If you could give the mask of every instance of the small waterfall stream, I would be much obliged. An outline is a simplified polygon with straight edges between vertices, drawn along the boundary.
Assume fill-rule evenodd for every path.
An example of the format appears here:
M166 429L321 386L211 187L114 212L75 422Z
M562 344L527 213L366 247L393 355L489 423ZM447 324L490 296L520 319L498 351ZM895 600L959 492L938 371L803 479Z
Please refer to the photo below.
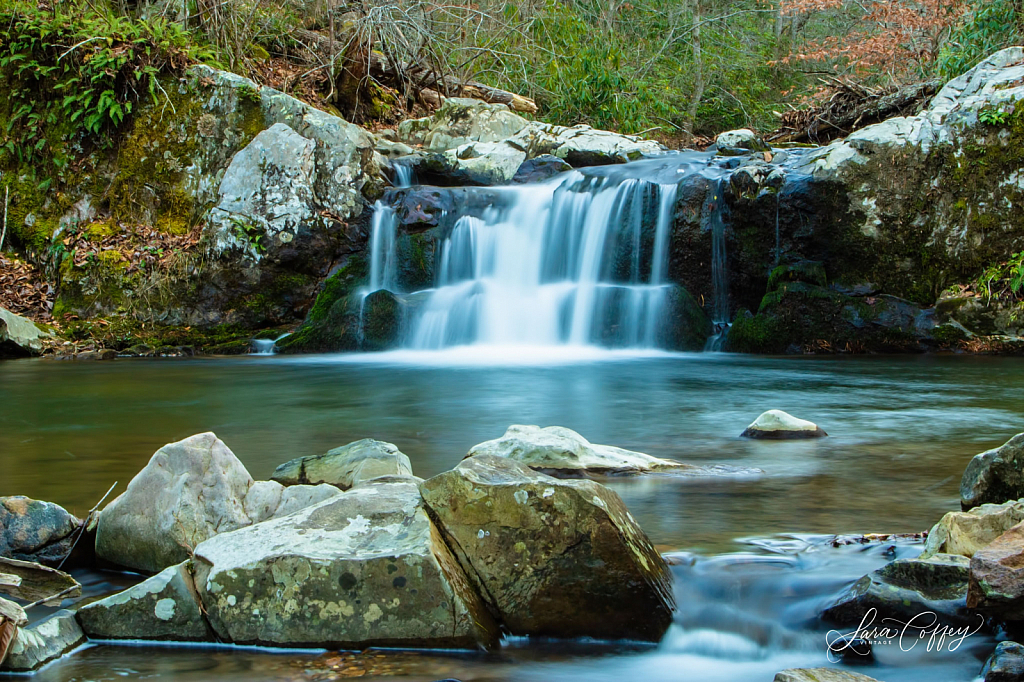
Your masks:
M716 179L724 174L707 153L678 153L622 165L569 171L543 183L466 190L468 194L485 191L491 199L483 209L458 208L445 216L451 228L436 250L434 287L420 292L398 292L398 217L388 204L380 200L374 207L371 240L370 282L364 294L381 289L411 295L403 347L426 351L466 345L513 346L597 346L623 348L656 348L674 285L668 279L669 251L679 184L696 172ZM724 264L724 226L715 227L715 291L715 321L728 319ZM413 180L406 167L400 175L396 170L396 184ZM725 297L726 304L719 310L719 299Z

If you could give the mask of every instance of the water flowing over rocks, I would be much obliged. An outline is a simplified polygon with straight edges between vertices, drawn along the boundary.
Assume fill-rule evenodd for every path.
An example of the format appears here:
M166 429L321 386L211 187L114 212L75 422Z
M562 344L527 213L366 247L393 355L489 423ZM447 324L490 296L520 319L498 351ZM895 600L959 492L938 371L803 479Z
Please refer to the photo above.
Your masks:
M1024 497L1024 433L1015 436L1002 446L982 453L973 458L964 472L960 487L962 509L967 510L986 503L999 504Z
M967 605L989 616L994 616L1003 620L1016 621L1024 620L1024 524L1018 524L975 553L970 560L970 586L967 598Z
M196 547L196 583L212 627L222 640L240 643L298 646L306 645L348 647L385 646L477 648L494 646L498 630L428 517L414 481L394 481L361 486L325 502L278 519L214 537Z
M827 436L826 432L812 422L797 418L781 410L770 410L763 413L743 431L741 437L757 439L770 439L777 440L814 438Z
M982 682L1024 682L1024 646L1018 643L1010 641L1003 641L998 644L995 650L986 662L981 674Z
M515 635L658 641L671 622L674 600L668 568L615 493L591 481L562 481L534 471L508 458L479 454L463 460L455 469L427 480L420 486L426 504L470 579L504 628Z
M929 532L921 558L926 559L940 553L955 554L971 557L979 550L988 545L1004 533L1024 520L1024 499L999 505L985 504L965 512L948 512Z
M0 497L0 557L49 564L56 564L62 561L71 551L75 533L81 526L83 522L58 505L21 496Z
M0 671L15 672L30 672L61 656L82 644L87 640L74 615L70 610L61 610L45 620L26 628L20 628L8 652L7 657L0 666Z
M286 485L327 483L345 491L360 482L383 476L396 475L413 475L410 459L393 444L371 439L363 439L329 451L321 455L296 458L277 467L272 475L272 480Z
M31 321L0 307L0 359L32 356L37 355L41 352L44 339L53 335L39 328Z

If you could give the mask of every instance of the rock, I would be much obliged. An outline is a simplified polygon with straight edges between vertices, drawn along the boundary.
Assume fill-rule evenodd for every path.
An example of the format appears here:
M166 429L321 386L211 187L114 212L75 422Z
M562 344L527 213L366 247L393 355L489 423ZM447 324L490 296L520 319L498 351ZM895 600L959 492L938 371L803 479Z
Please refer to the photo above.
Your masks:
M985 504L965 512L948 512L929 532L921 558L925 559L940 553L957 554L971 558L978 550L988 545L1004 533L1024 520L1024 499L999 505Z
M206 641L212 639L212 632L205 621L191 574L191 562L185 562L166 569L154 576L122 592L91 603L78 610L77 618L84 632L92 639L133 639L187 641Z
M1024 646L1013 641L1003 641L998 644L995 650L986 662L981 674L984 682L1024 682Z
M420 119L407 119L398 125L398 136L400 140L412 145L421 146L428 151L442 152L470 142L497 142L513 136L529 124L527 120L511 111L507 106L500 104L488 104L481 101L465 98L447 98L442 105L431 117Z
M693 466L611 446L593 444L574 431L560 426L542 427L530 425L511 425L501 438L481 443L470 449L467 458L485 455L507 458L539 471L564 475L640 473L675 470L700 470Z
M0 666L0 670L14 672L26 672L36 670L46 663L63 655L85 642L86 638L71 611L61 610L46 620L35 624L30 627L19 629L5 661Z
M960 488L962 509L967 510L986 503L999 504L1024 497L1024 432L1015 436L999 448L992 449L975 456L968 465L963 476Z
M42 349L43 339L52 336L52 334L39 328L31 321L0 307L0 359L7 358L27 357L39 355Z
M395 347L400 343L405 315L405 303L390 291L382 289L367 295L363 301L362 310L362 346L364 350L378 351Z
M897 560L862 578L837 598L822 614L823 619L841 626L861 624L866 614L873 609L878 613L873 622L880 624L888 617L905 623L921 613L933 612L942 624L954 626L977 625L981 619L967 611L967 594L970 560L960 555L938 554L926 560L914 559Z
M74 539L73 535L83 522L58 505L21 496L0 497L0 557L50 564L60 563L70 552Z
M86 351L75 354L74 360L79 361L106 361L115 360L117 357L117 351L110 349L98 349L100 350Z
M1024 619L1024 522L1013 527L985 546L977 550L970 559L970 585L967 597L967 605L989 616L993 616L1003 620L1019 621Z
M147 466L130 482L125 492L109 504L101 513L96 536L96 555L103 561L146 572L155 573L188 559L193 548L210 537L299 509L303 505L321 501L337 493L329 487L304 487L293 491L284 491L278 483L256 482L229 448L212 433L203 433L164 446L154 454Z
M270 479L288 486L303 483L311 484L326 483L346 491L359 482L386 475L412 475L412 469L410 459L391 443L369 439L364 439L331 450L324 454L297 458L278 466Z
M546 154L525 160L517 170L511 181L514 184L534 183L543 181L572 169L572 166L562 159L550 154Z
M3 586L2 591L14 598L32 602L51 599L54 595L61 594L65 598L73 598L81 596L81 585L70 575L57 569L44 566L38 563L0 557L0 573L14 579L19 584Z
M768 439L779 440L812 438L828 436L826 432L812 422L797 418L781 410L770 410L763 413L745 429L741 437L757 439Z
M487 186L492 185L509 184L526 158L526 153L503 142L471 142L444 152L448 165L469 183Z
M427 480L419 487L432 515L467 573L502 625L513 635L570 638L581 637L659 641L671 622L674 605L671 573L617 495L600 484L586 480L562 481L532 470L512 459L479 453L462 461L455 469Z
M770 147L752 131L748 129L738 129L721 133L716 137L715 144L720 151L726 149L739 149L753 151L769 151Z
M196 547L196 583L211 625L221 639L234 643L351 648L378 646L449 648L491 647L496 643L498 630L428 516L414 481L395 481L361 486L332 499L286 516L212 538Z
M773 682L879 682L875 679L858 673L832 668L818 668L808 669L789 669L776 674Z

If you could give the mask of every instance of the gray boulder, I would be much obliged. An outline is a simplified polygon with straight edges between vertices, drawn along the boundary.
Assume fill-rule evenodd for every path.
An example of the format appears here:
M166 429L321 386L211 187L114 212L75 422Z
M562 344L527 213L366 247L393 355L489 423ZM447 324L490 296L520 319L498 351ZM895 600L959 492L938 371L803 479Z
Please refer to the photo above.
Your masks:
M998 644L995 650L986 662L981 674L983 682L1024 682L1024 646L1013 641L1003 641Z
M674 604L671 576L666 565L614 491L588 480L562 481L532 470L509 458L480 454L463 460L456 468L425 481L420 487L425 501L463 567L503 626L513 635L658 641L671 623Z
M6 658L0 666L0 671L19 672L30 672L61 656L87 641L85 635L79 626L73 613L67 610L60 610L50 617L27 628L19 629Z
M301 457L289 461L277 467L270 479L286 485L326 483L346 491L358 482L386 475L413 475L410 459L391 443L369 439L363 439L329 451L321 455Z
M190 641L204 641L212 639L212 633L204 618L191 573L190 561L166 569L154 576L122 592L91 603L78 610L77 617L84 632L92 639L132 639Z
M75 533L83 522L58 505L21 496L0 497L0 557L50 564L59 563L70 553Z
M196 548L196 584L212 627L223 641L251 644L353 648L380 646L447 648L491 647L497 643L497 628L428 516L414 481L403 480L362 486L291 515L211 538Z
M481 443L470 449L466 457L474 457L483 455L507 458L536 470L551 474L577 476L585 473L596 474L632 474L661 471L699 471L698 467L611 446L593 444L574 431L560 426L542 427L531 425L511 425L501 438Z
M51 336L49 332L42 330L29 320L0 307L0 359L7 358L27 357L37 355L41 352L44 338Z
M967 510L988 503L999 504L1024 497L1024 432L1015 436L1002 446L976 455L967 466L962 479L960 488L962 509Z
M797 418L781 410L770 410L763 413L743 431L741 437L757 439L786 440L824 437L828 434L812 422Z
M878 680L862 674L834 668L816 668L790 669L775 674L774 682L878 682Z
M983 613L1003 620L1016 621L1024 620L1024 523L1015 526L975 553L970 560L970 584L966 605Z
M1008 530L1024 520L1024 499L999 505L985 504L965 512L948 512L929 532L921 558L926 559L939 553L954 554L971 557L979 550L988 545Z
M767 151L771 148L751 130L747 129L738 129L720 133L716 138L715 143L720 152L733 149L749 151Z
M504 142L470 142L444 152L447 164L472 184L487 185L508 184L515 176L522 163L526 160L526 153Z
M564 160L549 154L527 159L517 170L512 179L512 184L519 184L541 182L573 168Z
M927 559L905 559L897 560L862 578L837 598L822 614L823 619L841 626L858 625L873 608L877 614L874 622L882 623L887 617L906 622L922 613L931 612L936 614L937 622L950 626L976 625L983 620L968 611L967 600L970 560L960 555L939 554Z

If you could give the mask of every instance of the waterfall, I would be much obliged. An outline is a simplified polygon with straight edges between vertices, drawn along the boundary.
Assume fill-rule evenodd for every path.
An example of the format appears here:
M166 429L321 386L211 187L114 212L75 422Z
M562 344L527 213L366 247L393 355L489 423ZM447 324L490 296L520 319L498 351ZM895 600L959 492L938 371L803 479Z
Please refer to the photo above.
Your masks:
M705 345L705 351L720 351L724 345L730 324L730 317L726 252L725 225L723 210L723 187L725 181L719 180L714 190L709 216L710 229L712 236L712 322L714 326L714 332Z
M690 152L625 164L568 171L540 184L468 189L442 230L434 266L434 288L418 292L396 291L397 215L382 201L375 205L371 241L371 274L368 292L383 288L409 295L404 348L429 350L468 345L515 346L599 346L633 348L656 348L673 285L667 280L669 249L679 183L693 173L722 173L709 170L710 154ZM472 196L487 197L486 201L472 201Z

